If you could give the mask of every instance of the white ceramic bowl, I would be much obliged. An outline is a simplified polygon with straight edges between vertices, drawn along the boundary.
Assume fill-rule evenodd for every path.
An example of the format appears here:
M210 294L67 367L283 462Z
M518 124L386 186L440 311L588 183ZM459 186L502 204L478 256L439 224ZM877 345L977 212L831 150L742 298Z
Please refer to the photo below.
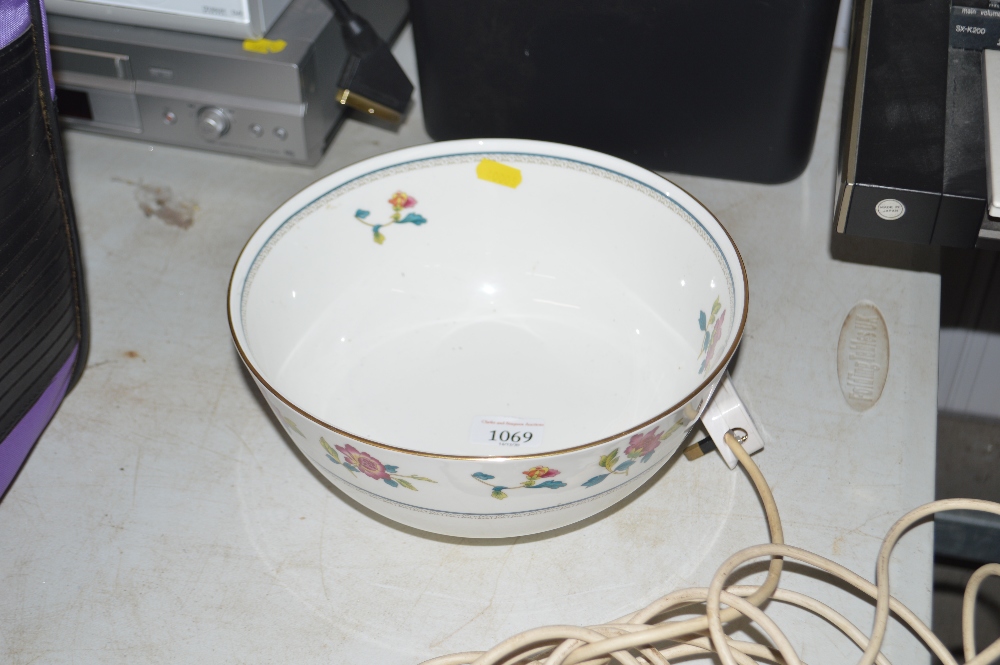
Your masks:
M229 320L238 351L290 438L324 475L355 500L389 518L428 531L468 537L506 537L556 528L593 515L635 490L670 457L700 413L740 340L747 313L747 284L743 263L728 233L702 205L671 182L627 162L588 150L541 142L514 140L470 140L418 146L365 160L322 179L279 207L252 236L236 263L229 291Z

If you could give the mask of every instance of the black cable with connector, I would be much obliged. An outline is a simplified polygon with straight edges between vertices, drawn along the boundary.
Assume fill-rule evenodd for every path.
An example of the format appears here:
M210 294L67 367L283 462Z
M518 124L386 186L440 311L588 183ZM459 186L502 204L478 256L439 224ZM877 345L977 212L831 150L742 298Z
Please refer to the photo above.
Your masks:
M338 84L337 101L367 114L392 122L399 122L408 107L413 90L413 85L391 53L388 45L365 19L353 12L343 0L327 0L341 26L344 42L349 54L348 60Z

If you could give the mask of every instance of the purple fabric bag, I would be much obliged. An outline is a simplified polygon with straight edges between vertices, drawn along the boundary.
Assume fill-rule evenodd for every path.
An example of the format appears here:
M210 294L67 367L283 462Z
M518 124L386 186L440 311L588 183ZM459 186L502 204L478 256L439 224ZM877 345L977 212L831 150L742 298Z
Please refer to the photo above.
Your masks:
M46 19L40 0L0 0L0 499L5 494L64 397L82 372L87 352L87 316L79 247L54 104L55 89L49 52Z

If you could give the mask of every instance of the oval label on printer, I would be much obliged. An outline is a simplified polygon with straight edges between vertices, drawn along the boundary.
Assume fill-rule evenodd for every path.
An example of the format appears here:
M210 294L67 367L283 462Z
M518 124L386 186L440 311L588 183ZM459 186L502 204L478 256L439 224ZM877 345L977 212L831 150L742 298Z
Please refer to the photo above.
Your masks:
M861 301L854 306L845 318L839 338L837 357L837 368L841 389L847 403L854 411L865 411L874 406L880 398L887 380L889 365L889 335L883 316L875 304L868 301Z
M895 199L887 198L878 202L875 207L876 214L881 218L888 221L896 220L902 217L906 211L905 205L900 201Z

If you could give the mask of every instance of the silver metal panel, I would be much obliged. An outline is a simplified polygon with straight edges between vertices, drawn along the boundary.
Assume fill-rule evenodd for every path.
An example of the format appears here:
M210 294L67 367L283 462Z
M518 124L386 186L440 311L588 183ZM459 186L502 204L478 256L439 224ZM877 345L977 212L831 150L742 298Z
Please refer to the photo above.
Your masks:
M1000 217L1000 52L992 50L983 50L983 80L986 134L988 202L988 215L995 218Z
M835 209L836 232L845 233L848 214L856 178L858 141L864 93L864 86L871 22L872 0L859 0L860 4L855 3L854 12L862 12L859 34L851 37L858 42L852 46L851 58L855 67L854 71L853 88L846 91L851 97L853 103L849 116L842 119L841 135L841 163L837 175L837 195Z
M256 108L225 107L230 121L230 127L227 133L217 140L208 141L200 136L197 127L197 114L205 105L179 101L171 97L159 97L152 95L139 95L138 100L143 122L143 137L147 140L181 146L197 148L209 148L216 151L287 161L305 163L309 161L308 139L303 115L295 116ZM166 121L167 113L173 113L177 119L172 123ZM258 137L250 128L256 125L262 129ZM285 139L279 138L278 129L284 130Z
M63 87L69 87L82 90L102 90L130 94L135 93L135 82L130 79L125 80L116 78L104 77L91 74L63 70L55 72L55 79L58 86Z
M131 72L128 56L123 54L54 45L50 48L55 68L91 75L122 79L131 79Z
M208 92L174 85L136 81L134 85L134 90L138 95L171 99L181 102L190 102L200 105L210 105L228 108L241 108L261 110L273 114L277 114L293 117L303 117L307 110L307 103L273 101L244 95L234 95L222 93Z
M222 17L210 14L192 15L171 11L169 2L162 3L163 9L159 11L139 6L128 6L128 0L123 0L124 6L109 4L100 0L47 0L46 10L54 14L136 26L141 26L237 39L263 37L271 28L289 4L291 0L249 0L246 4L246 11L242 17Z
M142 131L142 124L140 120L138 106L134 95L108 91L95 91L90 93L90 101L94 118L94 122L132 129L138 131Z

